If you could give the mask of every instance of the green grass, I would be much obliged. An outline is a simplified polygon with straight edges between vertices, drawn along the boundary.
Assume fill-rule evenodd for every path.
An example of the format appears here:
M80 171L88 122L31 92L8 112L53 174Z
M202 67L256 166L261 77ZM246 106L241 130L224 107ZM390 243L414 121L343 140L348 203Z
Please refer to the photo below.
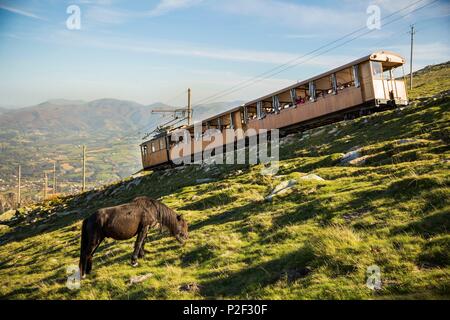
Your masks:
M430 66L413 73L413 90L409 92L409 98L414 99L422 97L426 97L435 94L439 93L444 90L449 90L450 86L450 80L449 73L450 61L448 62ZM408 87L409 89L409 77L408 80Z
M0 226L0 297L6 299L341 299L448 299L450 295L450 245L449 112L450 100L448 96L416 102L402 110L391 110L343 123L335 124L291 137L281 148L280 169L277 176L260 175L261 166L219 166L213 174L197 166L166 172L147 173L138 186L125 188L132 179L78 196L54 200L29 209L21 209L16 220L4 216ZM101 245L94 259L94 270L78 291L70 291L66 286L66 266L78 264L81 220L99 208L128 201L139 195L146 195L160 199L166 204L184 214L190 224L190 241L182 248L172 238L152 230L146 246L147 254L137 269L129 265L133 240L121 242L108 240ZM368 266L377 265L381 270L382 289L373 292L366 286ZM290 191L267 202L263 200L278 183L295 178L298 182ZM357 145L366 162L352 165L340 163L341 155ZM300 178L307 173L317 174L327 181L305 181ZM132 277L151 274L143 283L129 285ZM196 179L213 177L217 181L197 185ZM75 210L68 216L58 217L57 213Z

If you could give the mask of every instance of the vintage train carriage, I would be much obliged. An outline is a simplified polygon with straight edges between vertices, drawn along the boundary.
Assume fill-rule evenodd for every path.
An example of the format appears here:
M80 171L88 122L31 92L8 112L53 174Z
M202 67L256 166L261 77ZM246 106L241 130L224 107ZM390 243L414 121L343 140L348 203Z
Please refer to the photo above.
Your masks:
M170 163L169 145L170 141L169 140L169 136L165 135L161 135L151 139L150 141L144 142L141 146L141 155L143 167L145 169L150 168L166 163Z
M235 136L228 135L227 129L232 129L234 133L238 129L242 129L241 133L245 131L245 123L243 119L243 106L239 106L224 112L218 115L214 116L190 126L179 128L181 129L185 129L189 132L190 137L184 137L183 139L175 138L172 140L183 140L179 143L171 143L170 148L171 161L176 162L178 159L193 158L204 152L212 151L214 148L229 144L234 145L237 140ZM182 148L186 138L191 138L191 143L187 149ZM222 133L221 137L216 137L212 134L209 134L214 130ZM172 136L178 136L177 131L173 131ZM239 137L244 138L243 133Z
M385 51L379 51L327 72L300 82L207 119L196 125L202 127L196 131L201 133L201 137L195 135L194 125L182 127L188 130L190 136L186 137L177 143L173 142L170 135L178 135L176 130L166 135L159 135L141 145L142 160L144 169L150 168L208 151L205 149L217 146L218 140L214 146L205 134L208 129L217 129L225 133L225 129L240 129L248 135L261 129L281 129L282 133L292 130L314 127L340 120L348 116L368 110L378 109L408 104L407 93L403 76L403 67L405 60L396 53ZM184 150L182 146L187 138L191 139L190 148ZM222 144L231 143L237 138L227 140L225 135ZM398 77L398 69L402 70L402 76Z
M245 120L247 129L286 129L314 124L330 122L348 113L353 109L358 111L378 107L408 104L407 96L404 81L396 79L394 72L396 68L403 66L405 60L398 55L390 52L381 51L367 56L335 69L317 76L295 84L291 86L245 104L245 114L249 116Z

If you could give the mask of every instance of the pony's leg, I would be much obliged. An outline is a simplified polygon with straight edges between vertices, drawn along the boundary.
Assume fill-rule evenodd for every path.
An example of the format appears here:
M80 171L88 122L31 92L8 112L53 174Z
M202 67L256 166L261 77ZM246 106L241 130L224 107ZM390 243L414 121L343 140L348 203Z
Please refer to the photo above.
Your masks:
M145 257L145 247L146 241L148 237L148 234L146 233L139 252L138 257L140 259ZM157 222L155 222L151 224L148 229L155 227L157 224Z
M138 258L144 258L145 256L145 245L147 237L147 235L145 236L140 249L138 256Z
M81 278L85 278L85 275L87 263L87 252L89 244L89 234L87 228L88 230L88 221L89 220L85 219L82 224L81 240L80 255L80 260L79 264L80 274Z
M104 237L98 234L97 234L94 238L91 244L90 249L90 253L87 258L86 267L86 274L90 274L92 269L92 262L93 256L95 252L98 248L101 243L104 239Z
M82 252L80 256L80 264L79 262L80 276L81 278L85 278L86 274L87 264L87 258L86 253Z
M138 234L137 238L135 243L134 250L131 261L131 263L133 266L137 266L137 261L139 253L141 249L143 243L147 234L149 226L148 225L143 227L142 227Z

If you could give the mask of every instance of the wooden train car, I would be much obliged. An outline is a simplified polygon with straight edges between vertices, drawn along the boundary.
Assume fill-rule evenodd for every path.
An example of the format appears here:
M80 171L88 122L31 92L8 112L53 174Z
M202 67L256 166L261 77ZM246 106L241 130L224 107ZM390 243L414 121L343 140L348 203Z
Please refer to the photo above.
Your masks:
M245 135L251 132L257 132L261 129L279 129L282 135L295 130L303 130L359 115L369 111L378 110L408 104L407 94L403 73L404 58L395 53L386 51L379 51L334 69L259 98L207 119L198 124L182 127L189 132L189 136L178 139L172 139L170 137L179 135L180 129L156 136L141 145L141 149L143 168L148 169L173 162L182 158L191 157L196 154L205 152L213 146L204 135L208 129L217 129L221 132L226 133L228 128L237 130ZM234 143L242 137L229 137L225 136L224 141L214 142L225 144ZM191 142L189 150L180 148L184 142L189 138ZM202 139L194 135L201 131ZM403 71L401 77L397 74L399 69Z

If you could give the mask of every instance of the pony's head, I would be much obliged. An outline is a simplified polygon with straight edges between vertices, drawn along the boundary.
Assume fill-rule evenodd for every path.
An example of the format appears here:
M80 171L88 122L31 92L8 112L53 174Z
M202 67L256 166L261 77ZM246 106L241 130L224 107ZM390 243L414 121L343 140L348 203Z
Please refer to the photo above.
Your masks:
M175 237L179 243L180 242L183 245L188 238L188 225L186 221L181 215L177 214L176 219L177 217L177 226L175 232Z

